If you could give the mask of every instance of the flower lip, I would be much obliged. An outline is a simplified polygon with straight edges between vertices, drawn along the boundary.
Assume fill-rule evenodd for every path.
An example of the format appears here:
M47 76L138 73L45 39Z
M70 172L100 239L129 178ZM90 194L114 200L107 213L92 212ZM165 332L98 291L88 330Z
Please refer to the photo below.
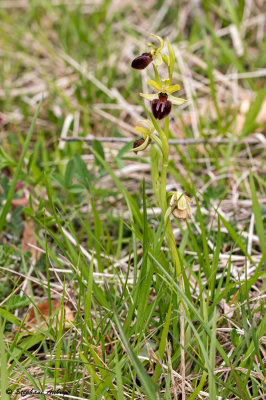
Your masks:
M142 138L135 140L133 144L133 149L135 149L144 143L145 140Z
M141 53L143 54L139 57L143 56L146 56L150 58L152 58L152 56L151 52L144 52L146 53Z
M151 106L152 114L153 114L155 118L160 120L164 118L170 114L172 107L172 102L167 100L167 96L163 96L163 100L161 102L161 99L154 99L151 104Z
M151 53L144 53L134 59L131 64L131 66L132 68L141 70L144 69L152 62L153 58Z
M151 139L148 135L145 140L142 138L135 140L133 144L133 149L130 150L133 151L137 154L139 150L140 151L145 150L151 142Z

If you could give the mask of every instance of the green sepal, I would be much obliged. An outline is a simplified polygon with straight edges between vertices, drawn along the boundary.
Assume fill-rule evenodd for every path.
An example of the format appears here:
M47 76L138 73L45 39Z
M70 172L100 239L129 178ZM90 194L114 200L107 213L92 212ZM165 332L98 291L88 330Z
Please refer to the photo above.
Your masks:
M175 97L171 95L168 95L168 101L169 99L172 103L173 104L177 105L181 105L186 102L187 102L187 100L180 98Z
M151 101L158 98L158 94L146 94L140 93L140 96L150 101Z
M153 80L149 80L148 79L147 84L151 86L156 90L159 92L163 91L162 90L162 86L155 81Z
M155 57L154 55L153 61L156 66L158 66L162 65L163 61L162 56L159 52L156 52Z

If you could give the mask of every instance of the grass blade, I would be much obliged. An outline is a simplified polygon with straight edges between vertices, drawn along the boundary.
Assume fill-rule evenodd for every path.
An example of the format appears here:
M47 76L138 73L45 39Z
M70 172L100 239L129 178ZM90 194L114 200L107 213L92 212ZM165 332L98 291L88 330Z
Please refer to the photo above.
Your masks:
M255 219L256 230L259 238L260 247L263 255L264 262L266 262L266 241L264 229L263 219L261 214L260 205L258 201L257 192L256 194L256 189L252 172L250 172L250 184L252 200L252 206Z
M121 339L125 347L129 357L143 386L143 388L147 395L150 400L154 400L158 398L156 392L154 385L154 384L148 376L143 366L133 350L126 337L121 324L118 316L116 310L114 312L114 318L120 334Z
M6 217L9 211L16 187L23 164L26 154L30 144L30 142L34 129L41 105L41 101L36 110L33 118L32 123L28 132L26 138L20 157L17 167L10 185L10 187L5 205L4 206L2 212L0 216L0 232L1 232L5 223Z

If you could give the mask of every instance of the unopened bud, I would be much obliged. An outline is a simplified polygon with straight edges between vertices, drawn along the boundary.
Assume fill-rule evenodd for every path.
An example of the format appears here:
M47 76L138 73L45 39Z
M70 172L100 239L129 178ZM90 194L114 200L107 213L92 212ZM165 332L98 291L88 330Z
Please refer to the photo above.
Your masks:
M172 213L176 218L181 219L186 219L191 216L191 208L189 203L193 201L190 198L180 191L178 191L172 195L170 202L170 208L172 209Z

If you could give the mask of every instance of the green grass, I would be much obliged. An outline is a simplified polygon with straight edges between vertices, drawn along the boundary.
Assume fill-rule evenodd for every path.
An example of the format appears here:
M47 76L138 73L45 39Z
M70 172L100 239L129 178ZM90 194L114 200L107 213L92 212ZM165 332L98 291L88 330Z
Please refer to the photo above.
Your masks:
M185 2L179 5L162 1L117 3L106 0L99 2L73 2L71 7L63 2L34 1L23 8L0 1L0 82L0 256L0 315L1 399L19 399L18 390L60 390L83 399L182 399L180 368L181 357L180 318L184 313L186 378L184 399L262 399L265 392L265 220L266 212L264 143L243 144L243 140L254 138L255 131L265 135L265 117L259 117L265 107L265 79L252 74L265 68L265 39L260 37L258 19L262 12L258 4L248 12L248 2L204 1L198 10ZM192 219L185 222L171 220L179 253L184 290L180 286L165 236L163 217L158 212L151 185L155 175L150 166L148 151L136 154L129 153L132 144L101 142L101 137L134 138L132 133L136 120L144 116L144 104L138 95L146 78L130 68L131 59L145 50L150 31L169 39L182 56L173 72L173 83L179 83L182 89L180 97L191 97L193 102L173 110L170 120L169 138L193 139L198 131L200 139L218 138L229 140L226 144L195 144L188 146L171 146L167 183L173 188L184 190L193 198ZM74 319L67 324L59 312L47 318L47 324L42 325L39 316L33 330L25 327L29 308L47 300L51 314L53 299L60 299L60 309L68 304ZM34 264L29 251L22 253L24 225L31 220L34 224L31 241L43 251L40 257ZM59 141L66 118L71 115L72 119L66 136L95 136L93 143ZM237 54L230 32L231 23L240 31L243 55ZM28 205L15 208L12 200L28 196ZM237 81L226 76L236 72L241 75ZM248 111L243 114L243 101L249 99ZM13 391L12 395L6 394L7 387ZM182 61L186 74L182 77Z

